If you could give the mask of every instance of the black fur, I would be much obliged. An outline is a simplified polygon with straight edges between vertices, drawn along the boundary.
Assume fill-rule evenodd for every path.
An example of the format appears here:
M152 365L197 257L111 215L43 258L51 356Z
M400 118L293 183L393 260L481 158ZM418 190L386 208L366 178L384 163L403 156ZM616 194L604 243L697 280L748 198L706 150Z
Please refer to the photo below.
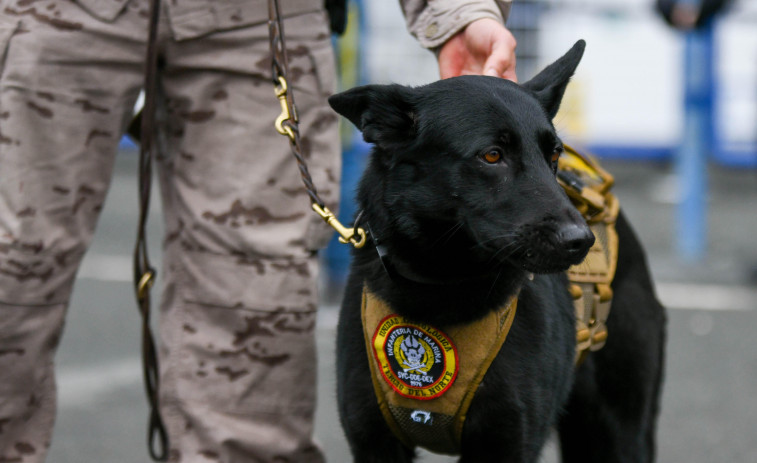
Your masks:
M501 305L520 289L517 314L509 336L478 389L463 430L461 462L536 462L551 429L559 428L564 462L651 462L654 457L654 436L661 379L665 315L654 295L642 250L622 214L617 225L621 245L607 344L603 350L591 354L581 367L574 370L575 314L563 270L581 261L595 239L556 181L552 155L563 147L551 122L567 84L583 54L584 42L580 40L568 53L523 86L498 78L471 76L448 79L415 89L396 85L359 87L332 97L329 104L356 125L375 148L358 190L358 200L372 240L355 253L340 316L337 344L338 399L340 416L355 462L411 462L415 454L390 432L376 404L361 325L360 305L363 283L402 315L438 326L474 320ZM501 160L490 164L484 156L489 152L499 153ZM386 255L387 272L377 252L376 243Z

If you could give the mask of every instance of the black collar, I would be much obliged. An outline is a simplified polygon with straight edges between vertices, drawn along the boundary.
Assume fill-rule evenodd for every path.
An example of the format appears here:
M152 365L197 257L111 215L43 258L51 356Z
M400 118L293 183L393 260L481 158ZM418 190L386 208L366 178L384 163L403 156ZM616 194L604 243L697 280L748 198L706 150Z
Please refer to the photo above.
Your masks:
M409 266L396 259L392 259L388 249L379 239L375 233L371 228L370 224L366 223L366 227L384 270L393 282L398 283L402 283L411 282L416 284L433 285L440 286L463 283L474 280L478 280L486 276L485 274L431 278L416 272Z

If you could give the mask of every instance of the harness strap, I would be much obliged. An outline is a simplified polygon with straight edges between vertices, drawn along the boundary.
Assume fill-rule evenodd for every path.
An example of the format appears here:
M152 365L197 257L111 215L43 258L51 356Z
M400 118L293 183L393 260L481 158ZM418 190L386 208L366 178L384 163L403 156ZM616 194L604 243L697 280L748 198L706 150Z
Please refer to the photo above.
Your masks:
M473 397L489 367L507 338L516 313L517 297L513 297L507 304L483 318L468 324L437 327L407 319L393 312L390 306L368 290L366 285L363 290L362 313L364 334L374 389L381 410L387 424L400 441L410 448L420 446L438 453L459 454L463 427ZM413 350L417 356L413 357L407 350Z
M610 285L615 275L618 257L618 239L615 225L619 211L619 201L610 191L614 181L613 177L592 160L580 154L565 144L565 155L559 159L558 181L565 190L574 205L582 214L597 239L583 262L570 268L566 273L570 282L569 290L573 298L576 315L576 363L581 364L590 351L596 351L604 347L608 334L606 322L609 316L613 293Z

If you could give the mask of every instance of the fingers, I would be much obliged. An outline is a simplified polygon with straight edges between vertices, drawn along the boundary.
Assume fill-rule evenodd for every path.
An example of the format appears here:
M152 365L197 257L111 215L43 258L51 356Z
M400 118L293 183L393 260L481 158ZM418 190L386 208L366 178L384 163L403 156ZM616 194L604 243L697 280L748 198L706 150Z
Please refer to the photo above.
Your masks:
M515 52L516 40L507 28L493 19L485 18L473 22L442 45L438 58L440 77L445 78L468 74L480 74L517 81L515 68L516 64Z
M443 79L460 75L464 67L467 53L462 36L458 34L445 43L438 56L438 60L440 76Z
M501 57L491 56L485 65L483 74L488 76L504 78L517 83L517 76L515 70L515 57L504 59Z
M517 78L515 70L515 60L499 60L495 57L491 57L489 61L485 64L483 75L503 78L517 82Z
M495 77L500 77L517 82L516 67L516 54L515 56L516 41L508 29L500 26L493 34L491 46L491 53L487 58L483 68L484 70L483 74Z
M456 70L452 67L448 65L443 65L440 61L439 71L440 69L440 77L441 79L445 79L457 76L462 74L458 71L454 71Z

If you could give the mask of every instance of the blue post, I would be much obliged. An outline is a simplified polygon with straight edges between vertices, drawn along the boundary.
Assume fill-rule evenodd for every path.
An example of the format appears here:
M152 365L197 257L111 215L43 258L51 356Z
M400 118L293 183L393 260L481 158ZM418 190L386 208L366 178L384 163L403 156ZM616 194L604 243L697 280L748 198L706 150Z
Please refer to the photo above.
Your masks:
M684 63L684 123L683 138L676 154L675 162L681 196L677 212L677 238L676 243L678 255L687 261L699 261L705 257L707 245L707 160L712 152L714 136L714 88L715 84L714 69L714 45L712 20L704 28L685 32Z
M363 0L350 0L350 15L347 28L344 35L337 44L340 84L341 91L364 83L367 74L365 61L359 52L361 46L365 46L366 24ZM358 181L364 168L371 147L362 140L361 134L354 129L351 124L347 123L342 126L341 134L343 149L342 161L341 196L338 219L346 226L353 225L357 207L355 197ZM346 282L350 263L352 246L340 243L335 233L322 256L327 270L328 291L340 290Z

